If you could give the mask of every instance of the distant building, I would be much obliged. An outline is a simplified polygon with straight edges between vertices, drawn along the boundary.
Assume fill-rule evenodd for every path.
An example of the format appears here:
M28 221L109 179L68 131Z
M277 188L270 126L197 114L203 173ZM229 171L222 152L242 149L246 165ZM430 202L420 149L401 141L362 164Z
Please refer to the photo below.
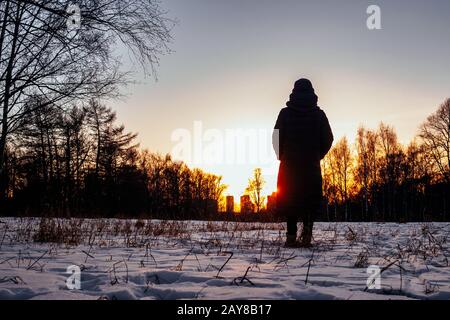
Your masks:
M274 211L276 208L277 202L276 204L277 196L276 192L273 192L272 194L268 196L267 201L267 210L270 211Z
M226 199L226 212L229 213L234 213L234 197L232 196L227 196Z
M253 204L249 195L242 195L240 198L240 210L241 214L246 214L255 212L254 211L254 204Z

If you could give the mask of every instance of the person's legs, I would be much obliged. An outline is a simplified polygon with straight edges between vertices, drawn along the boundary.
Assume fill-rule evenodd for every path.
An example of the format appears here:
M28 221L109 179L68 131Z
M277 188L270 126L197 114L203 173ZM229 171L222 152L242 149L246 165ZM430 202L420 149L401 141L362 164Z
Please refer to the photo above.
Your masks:
M297 236L297 225L298 221L297 217L291 215L287 217L287 235Z
M302 214L303 230L302 228L301 241L302 245L308 246L311 244L313 231L314 219L318 210L318 205L310 204L310 205L306 207Z
M287 218L287 229L285 247L298 247L297 236L297 226L298 220L296 216L288 213Z

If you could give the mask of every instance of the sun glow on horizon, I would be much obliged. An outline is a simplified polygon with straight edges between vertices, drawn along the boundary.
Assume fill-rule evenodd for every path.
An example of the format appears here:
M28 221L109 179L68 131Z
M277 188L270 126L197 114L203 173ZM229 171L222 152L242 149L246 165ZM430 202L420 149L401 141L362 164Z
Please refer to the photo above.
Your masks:
M194 121L192 128L180 128L173 131L171 136L172 144L171 156L176 160L182 161L192 168L199 168L205 171L222 177L222 181L227 187L224 195L232 195L236 200L245 193L248 182L256 168L261 168L265 182L263 193L264 196L270 195L276 188L276 180L279 164L272 146L272 138L273 130L270 126L256 125L252 126L248 123L245 127L237 128L209 128L200 121Z

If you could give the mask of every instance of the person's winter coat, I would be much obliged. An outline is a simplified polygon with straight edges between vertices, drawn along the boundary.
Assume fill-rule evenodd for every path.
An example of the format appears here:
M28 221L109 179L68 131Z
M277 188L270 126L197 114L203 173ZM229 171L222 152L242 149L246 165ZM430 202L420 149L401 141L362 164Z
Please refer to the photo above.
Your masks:
M296 82L286 108L282 109L276 122L274 133L274 148L280 163L277 186L277 204L279 209L287 215L300 215L303 207L313 211L319 208L322 198L322 180L320 162L330 150L333 140L333 135L326 115L317 105L318 98L310 81L306 79L301 79Z

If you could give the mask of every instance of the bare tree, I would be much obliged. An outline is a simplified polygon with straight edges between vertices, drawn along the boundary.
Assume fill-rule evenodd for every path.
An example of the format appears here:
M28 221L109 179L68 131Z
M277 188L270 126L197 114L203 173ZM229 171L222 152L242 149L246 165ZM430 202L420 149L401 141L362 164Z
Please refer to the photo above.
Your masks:
M261 168L256 168L253 173L253 177L249 179L247 189L246 187L246 192L249 194L252 201L255 205L257 213L260 213L261 209L263 208L264 202L265 197L262 196L262 190L265 184L265 181L262 175L262 171Z
M103 155L106 151L105 145L108 138L109 131L108 128L112 126L116 120L116 113L109 108L104 105L100 104L98 100L90 99L88 106L84 109L87 115L87 122L91 129L91 134L94 142L95 148L95 174L98 179L100 172L100 165L101 159Z
M356 144L357 158L357 165L355 171L355 181L358 185L361 190L363 202L363 216L367 217L369 212L369 187L370 171L369 154L366 130L364 127L360 127L357 132Z
M334 208L334 218L337 222L337 213L338 197L337 186L336 188L337 182L337 171L335 170L334 163L332 160L332 155L330 151L322 161L321 164L323 179L322 187L324 196L327 201L327 215L329 219L329 204L332 203Z
M450 98L440 105L440 106L436 112L427 118L426 122L421 127L419 136L426 148L426 150L431 156L433 160L433 163L437 171L446 182L450 184L450 104Z
M346 137L344 137L335 145L331 151L332 170L335 170L336 174L336 188L339 192L340 196L340 201L344 204L345 208L345 220L348 221L349 217L348 212L348 208L349 188L351 179L352 161L351 151Z
M0 178L4 176L5 151L10 135L20 129L25 115L37 108L42 108L48 105L56 105L63 110L76 101L94 97L113 97L119 95L118 86L126 82L126 73L119 72L120 58L114 54L114 49L120 44L131 51L132 55L146 70L153 71L160 55L168 51L167 45L170 40L170 27L172 23L156 1L152 0L83 0L77 1L81 14L81 23L78 28L68 28L67 23L73 14L68 9L71 0L1 0L0 5L0 167ZM1 178L0 189L0 197L4 196L5 180ZM40 103L29 107L31 98L38 98Z
M354 173L354 183L362 198L362 216L369 219L370 207L375 208L374 186L377 182L378 160L379 160L378 135L376 132L367 129L363 127L360 127L357 132L356 141L356 155Z

